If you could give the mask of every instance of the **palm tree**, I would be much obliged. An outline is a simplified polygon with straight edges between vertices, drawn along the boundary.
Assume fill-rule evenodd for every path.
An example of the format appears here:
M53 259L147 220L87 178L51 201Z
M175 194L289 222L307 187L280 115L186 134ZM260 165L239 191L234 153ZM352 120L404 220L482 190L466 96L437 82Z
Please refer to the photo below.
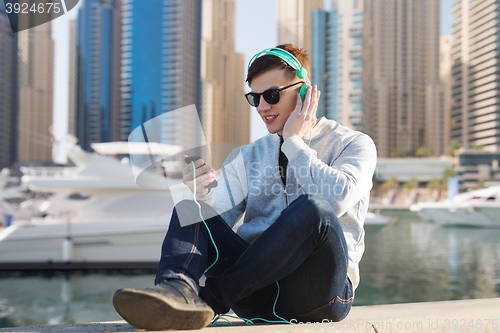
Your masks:
M389 190L399 186L399 183L395 177L392 177L386 181L379 186L380 189L383 190Z
M442 186L440 178L434 177L427 183L426 188L428 188L432 190L434 199L435 200L437 201L441 196L441 192Z
M417 157L427 157L432 156L432 151L429 147L425 146L421 146L416 150L415 155Z
M455 151L459 149L461 146L460 142L456 141L451 141L447 148L446 155L453 157L455 153Z
M404 184L403 185L402 187L406 189L413 189L417 187L418 185L418 180L414 177L412 177L409 181Z
M439 189L441 184L439 183L441 182L439 178L435 177L434 177L426 184L426 188L428 188L434 190Z
M441 189L447 191L448 189L448 180L450 177L454 177L456 174L454 169L452 168L446 168L444 172L441 181Z
M395 147L391 153L391 157L406 157L407 155L407 153L403 148L399 147Z
M485 181L486 183L487 179L479 179L476 184L476 189L480 189L485 187Z

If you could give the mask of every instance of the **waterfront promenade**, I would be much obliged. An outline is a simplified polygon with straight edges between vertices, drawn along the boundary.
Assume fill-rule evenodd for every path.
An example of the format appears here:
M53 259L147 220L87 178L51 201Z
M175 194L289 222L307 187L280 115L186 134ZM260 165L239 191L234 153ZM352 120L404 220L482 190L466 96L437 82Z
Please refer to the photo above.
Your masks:
M500 298L421 303L398 304L354 307L346 319L339 323L294 323L293 325L281 324L270 325L264 324L249 326L242 321L233 320L233 326L216 326L212 325L199 331L201 333L226 333L235 332L250 333L295 332L314 333L318 332L369 333L396 332L434 332L438 333L458 332L462 333L477 332L500 333ZM143 332L122 321L118 322L88 323L45 326L38 326L11 328L0 328L0 332L44 332L48 333L67 332ZM177 331L181 332L196 332L194 331Z

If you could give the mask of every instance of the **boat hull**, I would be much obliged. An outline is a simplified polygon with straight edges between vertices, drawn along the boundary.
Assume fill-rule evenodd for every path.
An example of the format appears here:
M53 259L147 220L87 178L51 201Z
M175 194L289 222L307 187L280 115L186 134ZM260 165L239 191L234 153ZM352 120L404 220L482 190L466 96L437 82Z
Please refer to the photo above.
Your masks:
M92 221L67 224L58 222L30 223L17 223L0 232L0 269L4 270L13 269L75 269L96 268L100 269L135 268L155 268L159 260L161 245L167 231L169 218L162 219L129 220L111 221Z
M411 210L416 212L418 216L424 220L445 226L461 226L470 227L493 228L500 228L500 207L488 206L489 205L475 206L454 206L446 207L432 206L417 207L412 207Z

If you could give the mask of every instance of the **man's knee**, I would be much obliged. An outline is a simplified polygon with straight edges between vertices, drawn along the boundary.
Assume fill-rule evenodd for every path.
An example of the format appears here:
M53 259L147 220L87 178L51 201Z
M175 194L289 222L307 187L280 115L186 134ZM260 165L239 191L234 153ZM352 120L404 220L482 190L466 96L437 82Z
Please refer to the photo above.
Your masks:
M318 195L305 194L294 200L290 206L281 214L285 214L287 219L287 224L289 227L299 229L304 231L304 228L308 229L317 230L324 223L331 221L334 223L338 220L330 204L322 197Z
M319 195L315 194L303 194L293 202L290 206L294 205L298 206L299 210L306 211L312 216L323 217L327 217L336 216L334 211L330 203L326 199Z

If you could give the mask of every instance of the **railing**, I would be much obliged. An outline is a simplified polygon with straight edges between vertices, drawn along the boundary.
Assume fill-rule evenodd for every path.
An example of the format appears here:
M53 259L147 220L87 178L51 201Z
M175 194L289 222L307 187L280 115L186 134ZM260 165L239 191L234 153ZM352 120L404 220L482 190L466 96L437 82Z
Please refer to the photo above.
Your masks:
M56 178L59 177L75 175L77 172L78 167L21 167L20 170L23 174L28 176L45 177L52 177Z

